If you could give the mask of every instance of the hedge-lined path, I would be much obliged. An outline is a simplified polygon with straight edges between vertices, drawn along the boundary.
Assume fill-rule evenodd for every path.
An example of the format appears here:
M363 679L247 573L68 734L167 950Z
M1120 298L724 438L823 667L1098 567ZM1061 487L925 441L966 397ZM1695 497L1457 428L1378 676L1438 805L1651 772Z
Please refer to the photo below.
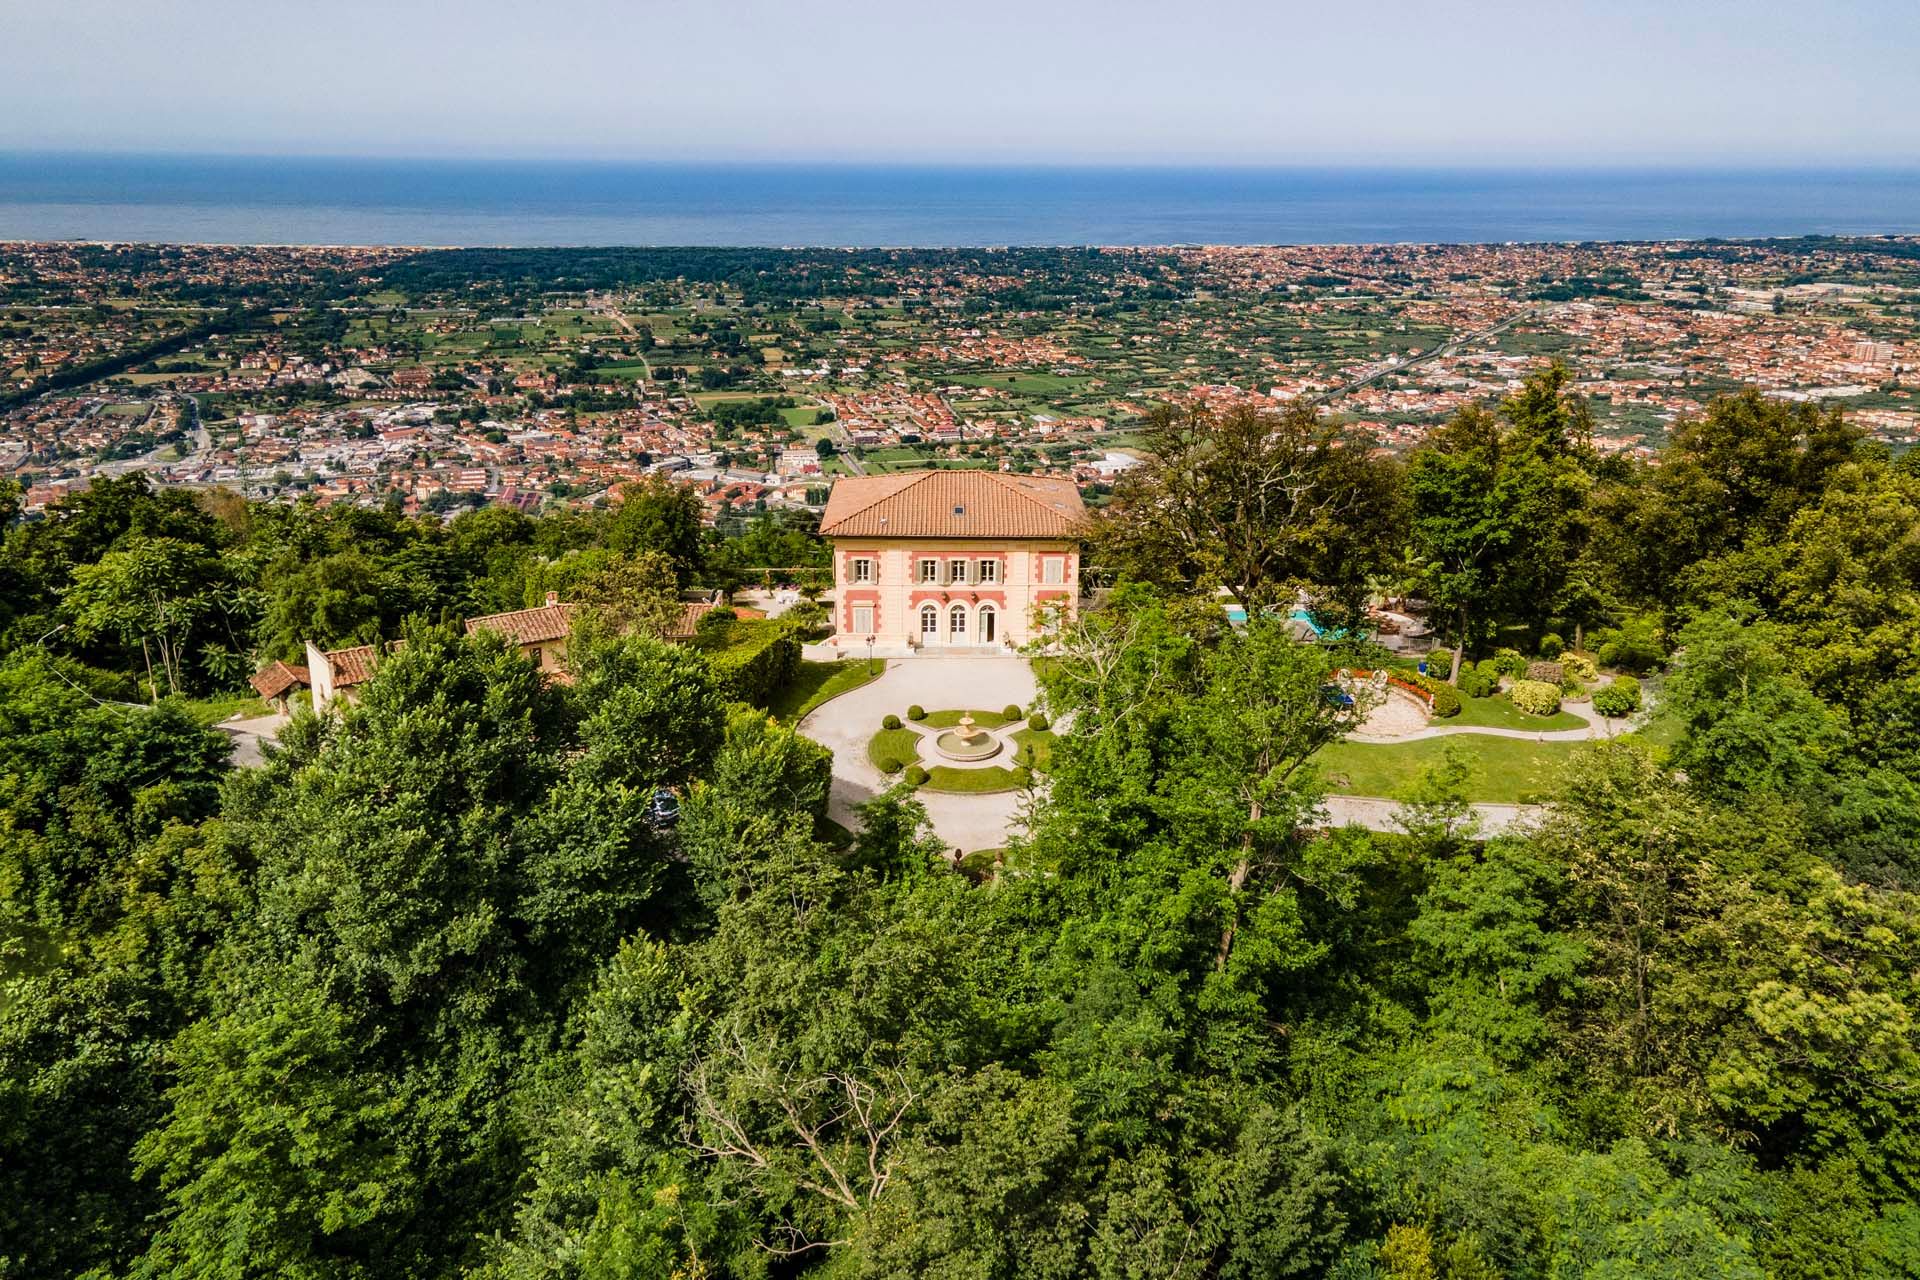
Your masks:
M927 709L1028 707L1038 691L1027 660L1019 657L938 656L883 660L886 670L876 679L824 703L799 723L798 731L832 751L833 769L828 816L851 829L857 825L856 807L889 788L897 779L886 777L870 761L867 746L887 713L903 716L910 705L919 704ZM980 793L944 793L922 790L916 794L945 845L967 851L1002 847L1018 826L1022 792Z

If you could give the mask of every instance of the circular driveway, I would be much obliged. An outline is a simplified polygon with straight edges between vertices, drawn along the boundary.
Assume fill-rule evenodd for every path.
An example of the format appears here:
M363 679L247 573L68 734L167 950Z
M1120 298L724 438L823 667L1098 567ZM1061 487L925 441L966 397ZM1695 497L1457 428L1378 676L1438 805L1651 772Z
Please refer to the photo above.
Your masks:
M897 781L881 773L868 759L867 746L888 713L904 716L907 708L916 703L929 710L949 709L998 710L1011 702L1026 709L1038 692L1028 661L1019 657L979 656L933 657L887 660L885 672L871 682L820 705L798 725L799 732L829 748L834 758L828 816L851 829L857 827L856 807L886 790ZM936 833L948 847L971 851L1005 846L1010 831L1016 829L1023 793L953 794L921 790L915 796L927 811Z

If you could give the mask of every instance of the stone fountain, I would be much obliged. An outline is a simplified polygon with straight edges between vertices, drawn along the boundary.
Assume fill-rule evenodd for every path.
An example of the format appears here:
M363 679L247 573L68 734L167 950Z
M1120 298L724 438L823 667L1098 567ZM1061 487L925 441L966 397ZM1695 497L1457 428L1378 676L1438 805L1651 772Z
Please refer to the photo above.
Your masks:
M986 731L978 727L970 714L963 712L955 727L939 734L934 741L936 752L949 759L964 762L975 762L991 758L1001 750L1001 743Z

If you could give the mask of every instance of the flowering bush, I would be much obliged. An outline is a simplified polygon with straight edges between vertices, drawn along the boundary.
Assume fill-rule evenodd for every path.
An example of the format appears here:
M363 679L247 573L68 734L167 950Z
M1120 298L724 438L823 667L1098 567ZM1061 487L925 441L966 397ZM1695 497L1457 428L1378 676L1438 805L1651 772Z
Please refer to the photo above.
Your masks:
M1515 707L1523 713L1544 717L1554 715L1560 708L1560 690L1556 684L1530 679L1524 679L1514 683L1508 690L1508 696Z

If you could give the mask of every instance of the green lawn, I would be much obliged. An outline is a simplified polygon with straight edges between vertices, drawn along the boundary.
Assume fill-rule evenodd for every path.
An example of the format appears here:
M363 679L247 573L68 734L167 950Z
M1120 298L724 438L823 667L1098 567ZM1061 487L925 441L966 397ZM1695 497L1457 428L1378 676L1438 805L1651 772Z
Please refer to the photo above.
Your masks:
M1484 698L1461 697L1462 708L1459 716L1433 722L1439 726L1467 726L1540 731L1583 728L1587 723L1585 719L1563 710L1546 717L1530 715L1517 709L1503 693Z
M975 709L968 711L942 709L929 711L924 720L918 722L927 728L942 729L955 727L963 714L970 714L978 727L992 729L1003 727L1009 721L998 711Z
M1049 770L1051 753L1055 736L1051 730L1037 730L1030 728L1022 728L1011 735L1018 747L1025 752L1025 757L1034 769L1044 773Z
M885 671L885 664L857 658L828 662L802 661L792 682L777 695L769 709L775 718L786 724L795 724L820 705L833 697L864 685Z
M921 736L917 730L905 727L898 729L881 729L869 740L868 753L870 762L884 773L888 772L887 763L890 758L911 765L918 760L918 746Z
M1393 798L1439 761L1449 743L1467 752L1475 767L1468 783L1468 798L1477 802L1508 803L1536 803L1545 801L1558 784L1568 763L1584 744L1579 742L1543 742L1486 735L1451 735L1447 737L1388 744L1341 742L1325 748L1315 757L1331 793Z
M946 766L934 766L929 769L929 781L922 788L928 790L980 794L1017 790L1026 785L1026 781L1010 769L999 767L977 768L957 768Z

